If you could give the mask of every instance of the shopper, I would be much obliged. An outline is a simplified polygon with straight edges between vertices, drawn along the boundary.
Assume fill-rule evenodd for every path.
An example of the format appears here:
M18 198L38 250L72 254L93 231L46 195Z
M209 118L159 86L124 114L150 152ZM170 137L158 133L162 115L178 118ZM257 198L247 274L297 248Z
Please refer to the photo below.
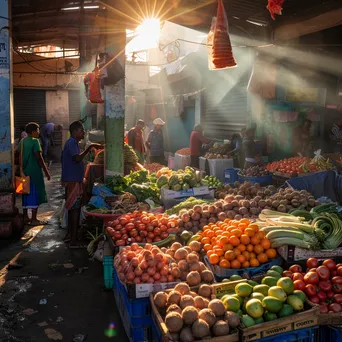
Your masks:
M84 138L85 132L83 125L80 121L75 121L69 126L70 137L65 143L62 154L62 184L65 189L66 202L65 207L68 211L68 231L66 236L64 239L65 242L70 242L69 248L83 248L83 247L78 240L78 228L79 224L83 193L83 187L84 173L85 171L83 159L89 154L92 148L99 149L103 149L103 146L99 144L91 144L85 151L81 153L79 143Z
M18 147L19 157L22 153L22 158L18 157L22 165L23 171L25 176L30 176L30 194L22 196L23 207L24 223L33 226L45 224L47 223L37 219L38 208L42 203L47 203L47 199L44 180L43 171L48 181L51 178L49 172L42 156L42 151L39 139L39 124L31 122L26 125L25 130L27 134L27 137L21 140ZM30 208L32 212L31 219L29 219L28 212Z
M262 162L261 156L257 151L257 147L255 141L255 136L256 128L250 128L245 131L245 136L242 142L242 148L244 156L244 168L246 169L250 167L258 165L263 163Z
M22 126L20 127L21 135L20 139L26 138L28 136L25 130L25 126Z
M143 129L145 128L145 124L143 120L139 120L134 128L131 129L128 133L128 144L133 148L139 159L139 163L143 164L144 162L145 148L143 136Z
M244 157L242 147L242 143L245 136L246 130L247 129L243 128L240 133L237 133L233 134L231 141L233 150L232 149L231 153L233 156L234 163L234 167L239 168L243 167L244 165Z
M62 130L62 126L60 125L54 125L56 124L50 122L43 125L40 131L40 135L43 147L43 156L46 162L46 160L47 156L49 147L54 145L53 135L54 131L58 131Z
M293 134L292 144L293 150L293 155L297 155L300 154L304 156L309 156L312 148L312 140L310 136L310 131L312 124L311 120L306 119L305 121L294 129Z
M210 140L203 136L203 129L201 125L200 124L196 124L190 136L190 146L191 162L191 166L197 168L199 168L199 158L201 154L202 144L209 144Z
M154 126L153 130L149 133L148 138L146 142L146 145L150 153L150 162L153 163L158 163L163 165L165 164L164 149L164 143L163 132L162 130L165 123L161 118L158 118L153 121Z

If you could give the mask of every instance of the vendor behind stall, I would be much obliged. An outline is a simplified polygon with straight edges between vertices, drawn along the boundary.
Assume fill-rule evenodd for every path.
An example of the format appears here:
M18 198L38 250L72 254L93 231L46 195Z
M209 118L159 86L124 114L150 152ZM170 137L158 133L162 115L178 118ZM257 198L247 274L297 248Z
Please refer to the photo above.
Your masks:
M154 126L153 130L149 133L146 143L146 145L150 153L150 162L153 163L158 163L164 165L165 163L164 149L163 140L164 142L163 134L163 130L162 130L165 123L161 118L156 118L153 122Z
M201 125L200 124L196 124L190 136L190 145L191 165L192 167L199 168L199 158L201 154L202 143L203 144L209 144L210 140L203 136L203 129Z
M243 167L244 163L244 158L243 154L242 147L243 138L245 137L246 130L247 129L243 128L240 133L236 133L232 135L231 142L233 150L231 152L232 156L233 154L234 163L234 167L239 168Z
M145 124L143 120L138 120L138 121L135 127L131 129L128 133L128 144L133 148L139 159L139 162L143 164L144 162L145 146L143 136L143 129L145 128Z
M262 163L261 155L257 152L257 147L255 141L255 135L256 129L254 128L250 128L245 131L245 136L242 142L242 148L244 156L244 168L246 169L250 167L258 165Z
M310 155L310 151L312 150L312 140L310 136L310 131L312 124L311 120L306 119L303 123L296 127L293 131L292 145L293 151L293 155L297 155L300 154L304 156L306 156Z

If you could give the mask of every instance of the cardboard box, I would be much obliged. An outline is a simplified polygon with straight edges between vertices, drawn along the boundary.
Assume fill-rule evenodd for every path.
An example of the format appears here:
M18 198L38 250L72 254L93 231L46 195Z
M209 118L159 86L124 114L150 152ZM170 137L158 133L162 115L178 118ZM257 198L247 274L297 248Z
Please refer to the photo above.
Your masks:
M245 283L248 281L245 279L240 279L242 280L230 281L232 282L218 283L214 283L210 285L213 287L215 296L218 298L220 298L224 296L225 295L230 295L235 294L235 286L240 283Z
M293 246L283 246L278 248L278 252L282 257L282 258L288 262L294 262L302 260L306 260L311 257L317 258L318 259L333 258L337 257L342 256L342 247L330 250L316 250L318 251L304 249Z
M249 328L239 328L240 332L240 342L247 342L257 340L271 336L280 334L295 330L307 328L318 325L318 320L319 308L317 305L313 306L309 303L306 303L306 311L291 315L287 317L281 318L276 320L255 325Z
M122 285L126 288L128 295L128 297L132 299L144 298L149 297L151 293L162 291L173 288L179 283L177 282L169 282L171 283L150 284L124 284Z
M177 191L170 190L166 189L162 189L161 194L161 198L167 199L186 198L184 197L200 196L207 195L210 193L209 188L208 186L204 186L196 188L191 188L187 190Z

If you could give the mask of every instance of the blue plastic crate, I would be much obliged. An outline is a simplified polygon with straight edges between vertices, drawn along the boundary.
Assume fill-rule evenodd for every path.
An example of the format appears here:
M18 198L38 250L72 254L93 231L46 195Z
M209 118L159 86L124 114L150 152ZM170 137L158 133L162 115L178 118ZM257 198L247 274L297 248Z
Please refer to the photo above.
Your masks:
M116 272L114 270L114 276L115 298L119 297L118 298L118 302L117 304L120 311L127 315L129 323L134 327L149 326L151 325L151 307L150 303L149 298L134 299L130 299L127 292L126 288L120 282Z
M238 176L239 182L242 183L246 181L247 181L253 184L260 184L261 186L265 186L272 185L272 175L263 176L257 177L250 177L239 175Z
M113 256L104 256L103 259L103 267L104 281L104 285L106 289L112 289L113 287L113 268L114 270L113 263Z
M238 170L234 168L229 168L224 170L224 183L227 184L232 184L237 181L238 181Z
M315 342L315 336L318 329L318 327L309 327L311 328L307 328L284 333L256 340L253 342ZM327 342L330 341L339 341L337 340L326 340Z
M219 268L213 266L209 261L208 256L204 256L204 261L206 265L213 273L217 282L221 282L224 279L226 279L233 275L238 275L243 277L248 276L248 278L253 278L265 274L272 266L277 265L282 265L282 258L278 257L258 267L253 267L241 269L231 269L223 268L219 267Z
M342 341L342 328L340 328L336 326L320 326L319 329L318 339L316 339L320 342L333 342Z

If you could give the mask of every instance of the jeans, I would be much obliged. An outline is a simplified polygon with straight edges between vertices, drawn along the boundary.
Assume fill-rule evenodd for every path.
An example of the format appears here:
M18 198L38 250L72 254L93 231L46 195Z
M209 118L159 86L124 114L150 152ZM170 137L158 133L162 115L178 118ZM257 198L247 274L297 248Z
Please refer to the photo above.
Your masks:
M47 136L41 136L42 143L43 147L43 157L46 158L47 156L47 154L49 146L50 138Z

